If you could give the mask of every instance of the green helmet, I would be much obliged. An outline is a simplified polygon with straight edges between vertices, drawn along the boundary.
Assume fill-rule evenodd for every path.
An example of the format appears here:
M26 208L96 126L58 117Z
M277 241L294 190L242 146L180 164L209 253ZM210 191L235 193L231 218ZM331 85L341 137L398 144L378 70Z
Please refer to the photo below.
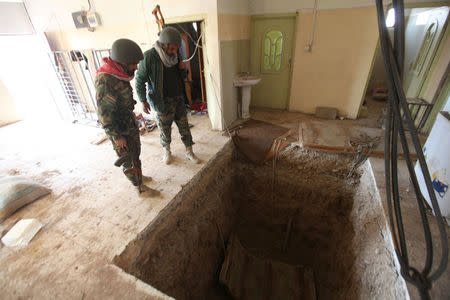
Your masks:
M180 34L178 30L172 27L165 27L160 33L159 38L159 42L167 45L170 44L174 44L178 46L181 46L181 38Z
M111 51L111 59L117 62L125 64L132 64L139 63L139 61L143 59L143 53L140 47L134 41L127 39L118 39L113 43Z

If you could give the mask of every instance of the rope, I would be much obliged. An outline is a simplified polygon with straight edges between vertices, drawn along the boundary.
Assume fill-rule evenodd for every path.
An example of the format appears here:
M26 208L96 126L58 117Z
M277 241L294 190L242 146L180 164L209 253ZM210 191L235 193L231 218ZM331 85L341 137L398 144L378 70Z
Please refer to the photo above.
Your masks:
M203 32L202 32L198 39L196 43L195 42L196 46L195 49L191 57L187 59L183 60L183 62L188 62L193 59L193 58L196 54L198 48L202 46L199 46L200 39L202 38L203 34Z

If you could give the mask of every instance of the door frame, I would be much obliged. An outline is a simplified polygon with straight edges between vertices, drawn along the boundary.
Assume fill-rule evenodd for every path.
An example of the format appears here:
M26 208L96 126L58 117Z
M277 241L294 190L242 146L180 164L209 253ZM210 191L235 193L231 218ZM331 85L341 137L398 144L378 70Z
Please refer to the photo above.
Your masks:
M450 14L449 14L446 21L444 31L438 42L438 44L434 56L430 65L426 70L427 74L418 95L421 99L428 86L430 77L429 75L432 74L436 66L437 61L442 53L442 41L448 29L448 21L450 17ZM377 46L375 47L373 56L366 82L365 88L361 98L360 104L358 110L357 118L359 118L362 106L364 102L369 84L372 74L373 68L378 51L377 50L379 43L379 36L377 33ZM442 1L438 1L434 2L414 3L404 3L404 9L422 8L446 6L450 6L448 2ZM388 10L394 6L390 2L386 7L384 13L387 14ZM408 21L409 15L405 21Z
M289 73L288 89L288 93L286 107L282 110L290 111L290 104L292 83L293 73L295 62L296 44L298 29L298 25L299 13L297 10L295 13L275 14L270 14L252 15L251 18L250 53L252 56L253 49L252 38L255 34L255 21L258 20L273 19L277 19L294 18L294 28L292 41L291 54L291 61ZM251 60L250 62L250 69L251 67Z
M197 23L199 33L204 35L198 44L201 46L198 50L197 54L199 58L200 78L201 83L202 103L206 103L208 98L207 93L207 86L213 86L213 84L207 76L205 76L205 70L206 68L205 61L209 61L205 53L201 47L206 47L206 38L207 14L199 14L201 15L184 16L176 17L172 17L165 19L165 25L174 25L180 23Z

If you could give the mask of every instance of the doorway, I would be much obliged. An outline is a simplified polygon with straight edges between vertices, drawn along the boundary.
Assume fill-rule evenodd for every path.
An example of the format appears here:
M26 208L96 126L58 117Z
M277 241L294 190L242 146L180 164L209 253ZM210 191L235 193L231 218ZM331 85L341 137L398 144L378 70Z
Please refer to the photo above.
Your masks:
M251 61L251 71L253 75L262 78L261 82L252 88L252 101L251 106L285 110L288 108L291 80L291 73L295 40L295 28L297 15L293 14L284 16L256 16L252 17Z
M180 53L186 64L187 70L187 76L185 79L185 88L187 99L191 107L195 109L196 108L206 104L206 90L204 73L205 66L203 58L203 42L204 38L203 34L204 30L203 22L199 21L190 22L176 23L167 24L167 26L173 27L179 31L182 39L182 44L180 48Z
M438 50L445 35L449 10L449 6L443 6L439 7L417 7L405 9L405 54L403 88L409 105L409 109L417 129L426 132L422 129L427 120L429 113L425 113L433 108L432 99L422 99L427 86L427 81L431 76L433 69L433 63L438 58L439 52ZM387 77L384 66L381 50L378 43L375 53L372 69L369 78L367 90L359 114L359 118L367 118L362 122L371 127L382 127L384 123L388 91L387 81ZM393 8L387 10L386 21L391 38L393 38L393 27L395 23Z
M404 89L407 98L419 98L422 88L429 72L434 57L435 57L439 43L443 35L449 10L449 7L438 7L436 8L416 8L412 9L407 24L405 32L406 45L405 52L405 70Z

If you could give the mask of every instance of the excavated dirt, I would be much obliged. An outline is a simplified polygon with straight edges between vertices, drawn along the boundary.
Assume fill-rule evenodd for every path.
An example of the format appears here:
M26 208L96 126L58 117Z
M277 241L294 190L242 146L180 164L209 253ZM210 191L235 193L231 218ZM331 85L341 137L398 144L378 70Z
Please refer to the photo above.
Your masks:
M176 196L168 206L114 261L118 266L170 296L179 299L228 299L226 289L218 283L218 275L224 259L225 248L231 233L235 232L244 247L253 255L262 258L311 267L314 273L317 299L394 298L398 299L407 298L406 285L397 272L397 265L378 194L375 188L370 166L367 161L355 176L347 179L352 157L304 151L292 146L283 151L275 164L271 161L259 166L251 164L228 144L198 175ZM287 236L288 223L292 224L290 235Z
M347 298L357 291L352 287L356 286L351 275L355 258L351 242L354 236L354 230L350 217L353 201L354 186L358 180L357 178L346 179L350 165L346 156L336 160L319 156L314 159L308 155L295 154L290 151L283 154L276 166L276 178L272 198L273 163L257 167L240 161L236 163L235 176L239 183L240 206L236 223L236 229L243 246L255 255L267 259L273 259L291 264L310 266L314 270L318 297L325 299L342 296ZM287 225L291 218L292 228L286 251L282 251L287 232ZM331 176L326 170L335 170Z

